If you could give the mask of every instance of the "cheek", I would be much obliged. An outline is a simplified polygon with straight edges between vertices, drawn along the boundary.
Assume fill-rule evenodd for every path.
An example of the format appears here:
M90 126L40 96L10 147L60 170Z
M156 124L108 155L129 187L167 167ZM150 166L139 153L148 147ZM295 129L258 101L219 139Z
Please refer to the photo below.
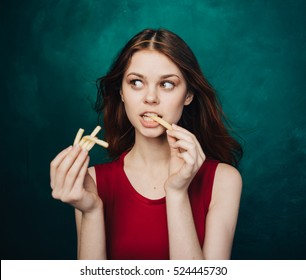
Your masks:
M135 99L136 98L131 98L131 96L129 96L125 91L125 94L122 95L124 108L125 108L126 114L129 120L133 125L134 123L134 119L136 119L137 113L136 115L137 107L137 101L133 99Z
M184 100L180 100L179 102L173 102L169 103L168 112L170 113L171 111L171 119L168 121L172 121L174 123L178 123L178 122L180 119L183 111L184 105Z
M123 92L122 97L126 110L131 110L135 109L135 106L137 106L139 102L139 98L135 93L131 94L127 91L124 91L124 94Z
M183 109L183 107L182 107L178 110L177 110L174 116L173 123L178 123L181 118Z

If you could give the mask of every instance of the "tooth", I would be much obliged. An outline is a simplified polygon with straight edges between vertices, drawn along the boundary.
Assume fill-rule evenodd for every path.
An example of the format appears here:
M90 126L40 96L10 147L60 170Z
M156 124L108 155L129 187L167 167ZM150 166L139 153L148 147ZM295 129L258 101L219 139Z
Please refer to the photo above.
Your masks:
M149 122L153 122L153 121L150 117L146 116L143 116L143 118L144 120Z
M149 117L150 116L157 116L157 114L155 113L145 113L144 115Z

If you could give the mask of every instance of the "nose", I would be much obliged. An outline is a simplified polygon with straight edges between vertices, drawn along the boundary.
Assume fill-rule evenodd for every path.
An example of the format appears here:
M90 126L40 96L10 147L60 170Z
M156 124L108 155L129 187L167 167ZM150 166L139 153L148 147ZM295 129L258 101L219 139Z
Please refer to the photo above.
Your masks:
M153 87L148 87L148 88L145 95L144 100L145 103L150 104L157 104L159 103L159 99L158 92L156 88L152 86Z

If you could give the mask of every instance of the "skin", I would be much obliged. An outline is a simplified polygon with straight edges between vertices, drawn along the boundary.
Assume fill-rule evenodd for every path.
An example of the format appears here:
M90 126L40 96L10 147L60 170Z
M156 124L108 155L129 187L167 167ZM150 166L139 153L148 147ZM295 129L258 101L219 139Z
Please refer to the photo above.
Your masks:
M235 168L229 165L220 163L217 168L215 176L211 201L206 220L205 244L201 247L198 240L188 195L188 186L206 158L199 143L194 135L185 129L176 125L180 118L183 108L192 102L193 95L187 91L187 86L182 74L177 66L163 54L153 50L142 50L134 54L122 80L121 96L129 119L135 129L135 144L124 160L124 171L137 192L151 199L166 197L166 204L170 252L170 259L229 259L237 220L242 184L241 176ZM52 193L53 197L71 205L76 208L76 220L78 236L78 258L83 259L106 259L105 234L103 212L103 203L97 193L95 171L93 167L88 168L89 158L87 153L78 146L62 151L51 163L50 169ZM172 130L165 130L161 125L143 116L146 113L156 113L172 125Z

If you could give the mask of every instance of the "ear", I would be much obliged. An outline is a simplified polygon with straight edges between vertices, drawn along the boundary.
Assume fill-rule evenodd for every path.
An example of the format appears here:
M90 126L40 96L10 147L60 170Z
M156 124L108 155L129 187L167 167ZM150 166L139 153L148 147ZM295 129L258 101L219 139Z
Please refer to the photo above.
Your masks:
M185 105L186 106L190 104L192 102L194 94L189 92L188 92L185 98L184 106Z
M120 89L120 94L122 102L124 102L123 93L122 94L122 89Z

